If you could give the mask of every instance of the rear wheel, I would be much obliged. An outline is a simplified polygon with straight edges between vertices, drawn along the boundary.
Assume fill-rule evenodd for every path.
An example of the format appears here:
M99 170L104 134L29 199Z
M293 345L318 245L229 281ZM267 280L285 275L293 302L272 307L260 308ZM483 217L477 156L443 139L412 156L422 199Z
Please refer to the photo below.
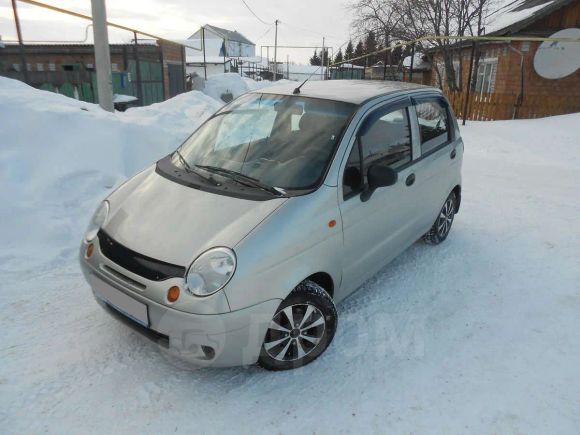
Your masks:
M441 243L446 239L450 231L454 218L456 207L456 196L453 191L448 197L445 202L435 222L428 233L423 236L423 239L426 243L434 245Z
M307 280L297 286L281 304L272 319L265 337L258 363L261 367L271 370L287 370L303 366L311 362L324 352L334 337L337 324L337 315L335 306L331 298L323 288L314 282Z

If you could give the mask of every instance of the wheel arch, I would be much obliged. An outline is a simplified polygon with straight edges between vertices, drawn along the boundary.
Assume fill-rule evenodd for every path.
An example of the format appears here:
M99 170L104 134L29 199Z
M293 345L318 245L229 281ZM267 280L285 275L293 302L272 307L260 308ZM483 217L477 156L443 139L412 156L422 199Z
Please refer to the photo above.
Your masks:
M317 272L309 276L304 280L310 280L322 287L330 296L330 297L334 299L334 283L331 275L325 272Z

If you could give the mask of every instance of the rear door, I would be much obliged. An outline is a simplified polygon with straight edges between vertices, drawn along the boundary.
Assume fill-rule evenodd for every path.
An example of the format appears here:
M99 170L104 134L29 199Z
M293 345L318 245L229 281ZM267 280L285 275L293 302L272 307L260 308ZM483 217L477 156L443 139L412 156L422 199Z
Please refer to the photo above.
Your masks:
M461 143L455 130L455 125L447 101L439 95L424 97L414 98L412 111L414 120L416 121L420 145L420 155L414 165L416 190L421 206L419 213L419 225L417 231L421 233L426 232L434 222L445 200L455 185L460 164Z

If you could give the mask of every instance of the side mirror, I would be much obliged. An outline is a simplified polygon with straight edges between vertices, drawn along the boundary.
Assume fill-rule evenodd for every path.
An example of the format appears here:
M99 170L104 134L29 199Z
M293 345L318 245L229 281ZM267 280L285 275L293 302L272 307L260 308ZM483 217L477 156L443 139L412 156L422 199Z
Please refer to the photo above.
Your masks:
M384 163L377 163L371 165L368 169L367 175L368 185L368 189L361 194L361 201L367 201L375 190L380 187L386 187L394 185L397 181L398 177L398 172Z

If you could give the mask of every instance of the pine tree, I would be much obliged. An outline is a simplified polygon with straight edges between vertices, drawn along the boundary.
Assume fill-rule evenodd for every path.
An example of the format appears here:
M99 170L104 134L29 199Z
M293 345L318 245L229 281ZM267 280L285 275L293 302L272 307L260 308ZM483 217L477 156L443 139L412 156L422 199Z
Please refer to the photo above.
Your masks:
M354 50L353 45L351 40L350 39L346 48L345 51L344 59L347 60L351 59L353 56Z
M353 54L353 58L356 58L364 55L364 46L362 41L359 41L357 44ZM365 59L360 59L353 61L354 64L364 66L365 64Z
M369 54L375 52L377 49L377 42L375 34L372 30L367 35L364 44L364 53ZM369 55L362 64L366 64L368 66L374 65L377 62L376 55Z
M321 49L319 57L319 61L318 65L321 65L323 59L326 66L328 63L328 48L326 48L323 50Z
M343 61L344 60L343 57L342 50L339 48L338 52L336 54L334 59L334 63L339 63Z
M310 65L319 66L321 65L321 59L318 54L316 49L315 48L313 56L310 59Z

